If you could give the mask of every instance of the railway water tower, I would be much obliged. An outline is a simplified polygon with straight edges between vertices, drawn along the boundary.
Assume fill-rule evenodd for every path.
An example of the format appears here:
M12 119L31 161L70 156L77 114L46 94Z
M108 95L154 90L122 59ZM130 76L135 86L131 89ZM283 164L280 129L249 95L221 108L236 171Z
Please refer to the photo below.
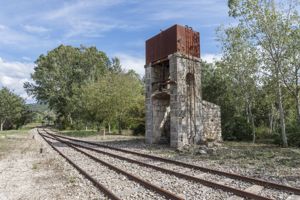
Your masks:
M200 44L200 36L199 32L195 32L191 28L186 26L174 25L151 38L146 41L145 88L146 86L146 142L151 144L154 143L168 143L173 147L181 148L186 145L195 145L219 142L221 141L221 129L220 108L216 105L202 100L201 83Z

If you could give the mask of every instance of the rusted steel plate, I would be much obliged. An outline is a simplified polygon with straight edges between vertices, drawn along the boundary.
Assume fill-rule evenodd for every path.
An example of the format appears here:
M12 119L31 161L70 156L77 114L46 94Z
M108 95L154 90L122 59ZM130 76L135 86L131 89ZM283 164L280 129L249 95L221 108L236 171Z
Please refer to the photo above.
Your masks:
M192 56L200 58L200 36L199 32L194 31L190 28L179 25L175 25L163 31L151 38L146 41L146 64L154 62L158 60L167 58L167 56L176 52L179 52L183 54Z

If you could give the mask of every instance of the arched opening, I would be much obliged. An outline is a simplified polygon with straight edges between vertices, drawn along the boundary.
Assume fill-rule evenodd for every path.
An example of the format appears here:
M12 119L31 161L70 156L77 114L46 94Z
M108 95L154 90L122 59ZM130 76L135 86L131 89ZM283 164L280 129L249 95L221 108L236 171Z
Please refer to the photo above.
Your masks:
M193 86L194 84L194 78L195 80L194 75L195 74L189 73L187 73L186 78L186 82L187 86Z

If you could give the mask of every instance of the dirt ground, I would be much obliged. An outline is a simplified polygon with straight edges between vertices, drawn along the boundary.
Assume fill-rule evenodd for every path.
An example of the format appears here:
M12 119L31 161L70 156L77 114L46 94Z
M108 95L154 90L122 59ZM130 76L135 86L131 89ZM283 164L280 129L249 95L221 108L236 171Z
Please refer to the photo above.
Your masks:
M40 142L34 139L32 133L26 131L18 134L9 134L5 136L0 133L0 200L19 200L56 199L98 199L99 193L90 183L82 178L73 168L54 153L49 153L50 149L42 146ZM44 149L42 153L40 153L40 148Z

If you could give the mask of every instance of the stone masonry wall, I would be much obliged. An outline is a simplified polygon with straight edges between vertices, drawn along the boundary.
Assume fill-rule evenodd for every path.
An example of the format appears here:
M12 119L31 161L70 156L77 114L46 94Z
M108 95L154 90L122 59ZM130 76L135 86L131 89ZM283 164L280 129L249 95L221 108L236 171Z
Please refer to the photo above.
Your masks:
M170 97L171 120L170 119L171 127L171 140L170 144L174 147L181 147L190 144L198 144L201 140L202 126L201 117L202 119L201 88L201 68L199 59L195 58L188 58L180 53L175 53L169 56L170 74L171 80L174 80L177 84L171 85L170 89L171 99Z
M155 143L153 133L153 115L152 117L153 111L152 99L151 96L152 92L151 75L151 64L145 66L145 101L146 117L146 121L145 125L146 133L145 132L146 139L146 143L153 144L151 143Z
M152 100L153 106L152 105L153 116L153 128L152 132L153 136L153 141L154 139L155 143L159 143L161 140L163 135L162 126L162 122L164 118L166 110L169 105L169 99L154 99Z
M165 133L168 132L167 138L169 138L170 146L180 148L189 145L199 145L214 142L218 142L222 141L221 132L221 124L220 107L212 103L202 101L201 90L201 72L200 59L183 55L178 53L173 54L168 56L169 63L169 74L163 71L172 82L164 89L165 91L159 90L158 87L152 84L159 79L159 66L151 66L151 64L145 66L145 81L146 97L145 101L146 113L146 142L151 144L161 142ZM169 132L165 129L169 126Z
M202 101L203 117L203 128L204 142L220 142L222 141L221 126L221 118L220 107L217 105L206 101Z

